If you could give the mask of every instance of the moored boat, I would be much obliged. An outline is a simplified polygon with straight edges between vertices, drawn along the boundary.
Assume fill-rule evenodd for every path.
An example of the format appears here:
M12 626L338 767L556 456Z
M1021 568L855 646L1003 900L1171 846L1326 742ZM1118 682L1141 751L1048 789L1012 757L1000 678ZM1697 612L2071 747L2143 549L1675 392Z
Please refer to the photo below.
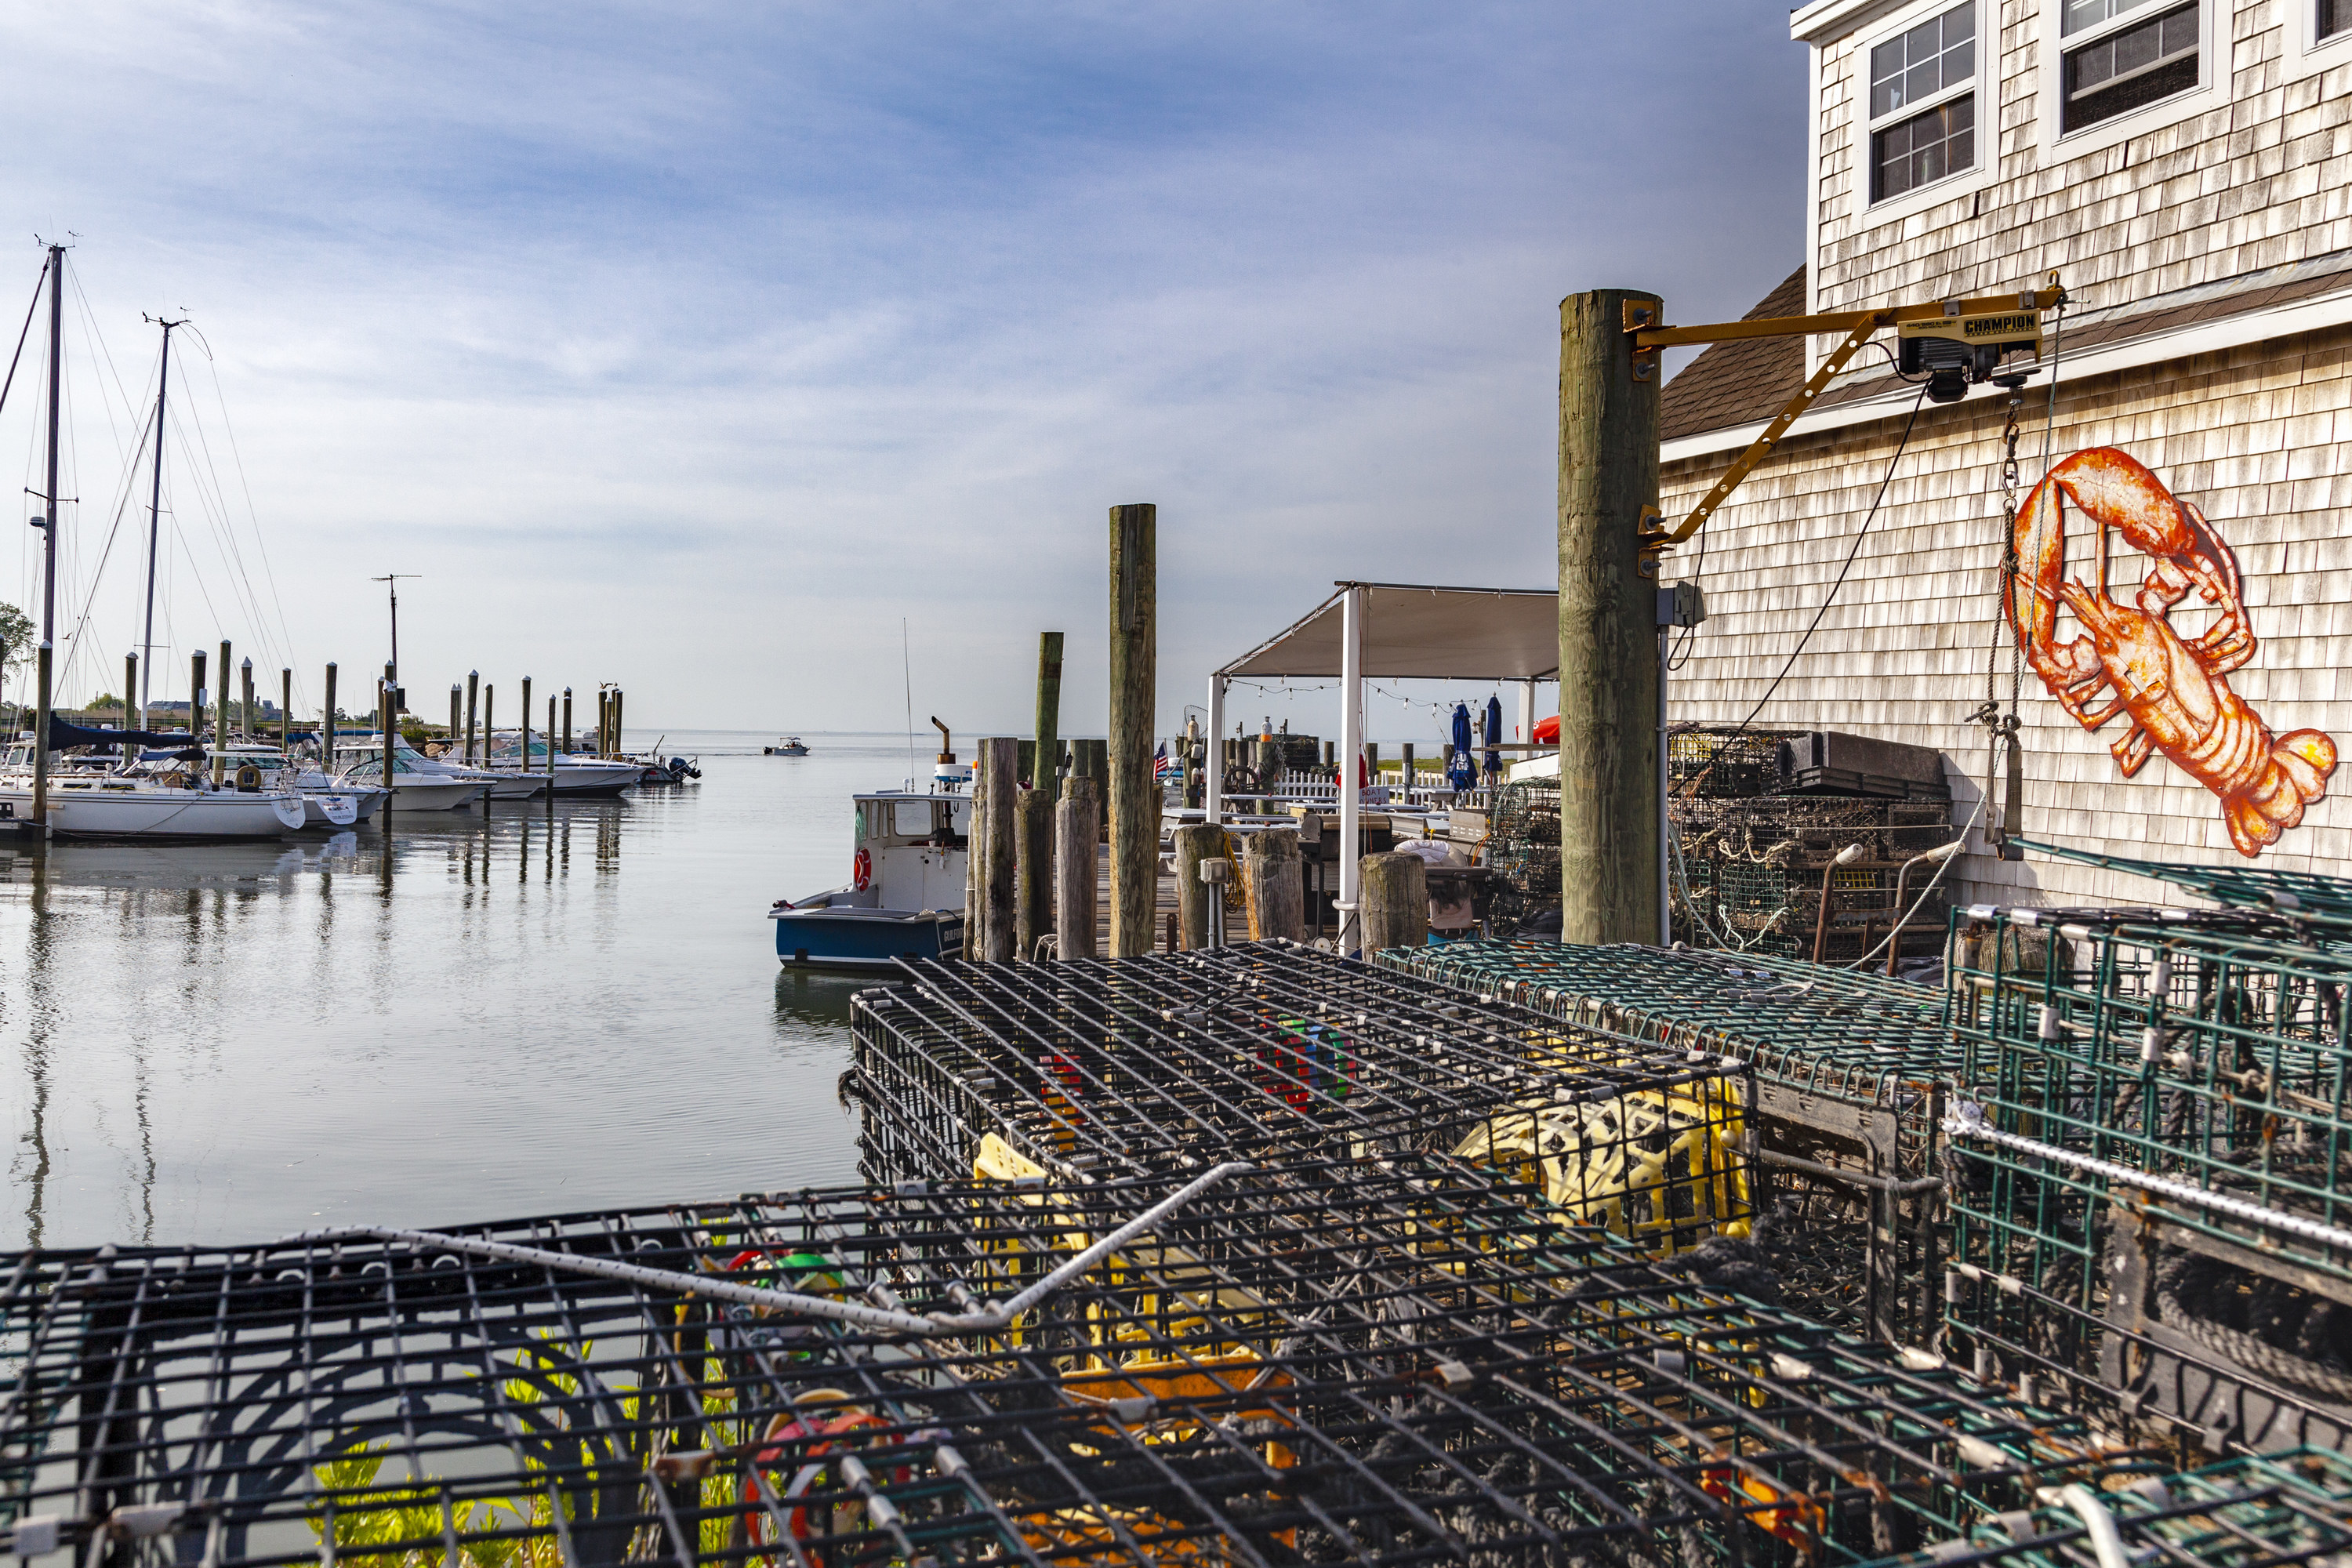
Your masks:
M782 756L804 756L809 754L809 747L796 735L787 735L780 738L777 743L762 748L763 754Z
M779 961L789 967L885 969L899 957L959 957L962 953L970 797L949 793L877 792L856 795L852 880L844 887L794 900L779 900L772 909Z

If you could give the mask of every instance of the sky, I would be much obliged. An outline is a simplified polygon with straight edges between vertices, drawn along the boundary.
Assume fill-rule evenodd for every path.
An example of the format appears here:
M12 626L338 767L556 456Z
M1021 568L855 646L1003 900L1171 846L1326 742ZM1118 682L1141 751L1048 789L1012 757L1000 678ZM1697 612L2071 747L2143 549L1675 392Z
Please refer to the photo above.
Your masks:
M326 660L363 683L388 654L383 574L400 574L403 684L428 717L469 669L500 689L625 686L631 727L891 731L936 712L964 734L1027 731L1039 631L1066 631L1065 733L1104 729L1108 507L1158 505L1160 728L1203 700L1208 671L1312 608L1338 578L1540 587L1552 581L1559 300L1596 286L1654 289L1681 321L1742 314L1802 256L1804 58L1779 6L1712 0L1598 4L654 5L85 3L0 12L11 89L0 98L0 353L14 346L48 238L69 238L59 626L68 699L117 690L141 635L158 331L142 315L177 318L161 536L154 695L186 696L188 651L223 639L314 706ZM0 417L0 456L40 490L46 300ZM37 533L0 561L0 596L39 615ZM1485 694L1429 689L1374 700L1371 733L1418 731L1409 704ZM1330 693L1234 700L1330 734Z

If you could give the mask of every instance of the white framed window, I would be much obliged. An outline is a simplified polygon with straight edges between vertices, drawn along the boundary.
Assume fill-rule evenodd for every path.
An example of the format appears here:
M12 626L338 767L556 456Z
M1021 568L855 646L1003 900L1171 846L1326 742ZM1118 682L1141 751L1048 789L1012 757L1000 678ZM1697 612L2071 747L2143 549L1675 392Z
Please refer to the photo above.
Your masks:
M2352 62L2352 0L2283 0L2286 14L2281 61L2281 80L2293 81Z
M1896 27L1865 40L1857 63L1857 89L1865 125L1863 140L1866 205L1874 208L1981 168L1987 152L1982 133L1994 129L1998 116L1979 110L1994 74L1989 69L1980 14L1991 11L1998 0L1964 0L1904 18Z
M2041 144L2063 158L2096 151L2213 108L2229 76L2226 44L2215 39L2216 14L2230 11L2232 0L2054 0L2044 12L2044 46L2038 118ZM2289 0L2309 5L2317 0Z

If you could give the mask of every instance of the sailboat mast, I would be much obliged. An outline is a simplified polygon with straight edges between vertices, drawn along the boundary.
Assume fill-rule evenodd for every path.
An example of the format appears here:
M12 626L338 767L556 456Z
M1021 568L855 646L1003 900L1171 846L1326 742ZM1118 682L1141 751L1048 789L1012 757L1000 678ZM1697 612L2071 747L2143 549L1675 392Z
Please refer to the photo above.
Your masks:
M164 458L165 415L172 330L185 321L153 318L163 331L162 357L153 439L150 551L147 570L142 668L142 689L140 695L140 728L145 728L150 705L148 685L152 678L153 615L160 535L160 503Z
M50 321L48 415L45 497L42 641L38 656L34 783L33 819L45 836L47 826L47 788L55 640L54 605L58 514L61 381L62 293L65 246L58 244L50 246Z

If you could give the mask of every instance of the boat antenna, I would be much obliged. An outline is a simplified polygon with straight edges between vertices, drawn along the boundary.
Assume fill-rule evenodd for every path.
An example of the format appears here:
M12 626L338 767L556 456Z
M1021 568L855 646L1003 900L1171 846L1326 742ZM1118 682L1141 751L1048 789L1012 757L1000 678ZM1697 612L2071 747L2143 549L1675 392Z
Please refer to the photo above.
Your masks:
M387 583L390 601L391 634L391 668L387 674L396 682L398 661L397 633L397 606L396 584L398 580L420 580L422 574L390 574L369 580Z
M911 672L910 647L907 617L902 616L902 668L905 682L907 732L908 750L909 772L907 787L909 794L919 772L911 709Z
M163 333L152 463L151 530L140 674L142 689L138 696L140 717L137 728L144 729L150 707L149 697L152 687L153 613L160 536L160 506L164 458L165 415L172 331L188 323L185 316L176 321L142 314L142 320L160 326Z

